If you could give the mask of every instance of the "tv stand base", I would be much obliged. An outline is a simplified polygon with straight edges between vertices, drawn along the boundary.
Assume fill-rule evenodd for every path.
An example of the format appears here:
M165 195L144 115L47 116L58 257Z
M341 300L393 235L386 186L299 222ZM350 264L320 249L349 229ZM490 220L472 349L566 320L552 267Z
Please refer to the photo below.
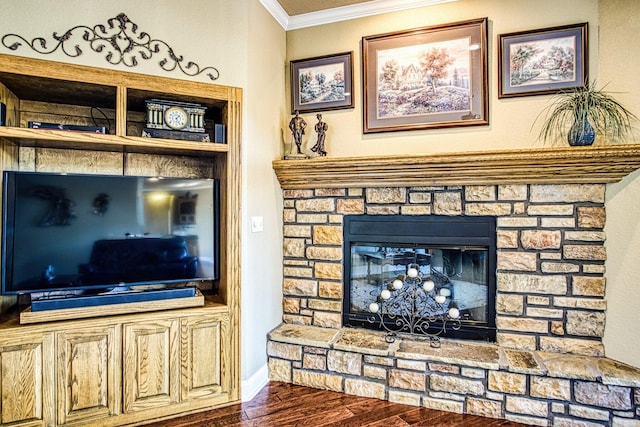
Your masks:
M204 305L204 297L198 289L188 288L178 288L145 292L119 293L103 295L82 296L64 299L33 301L31 306L20 313L20 324L28 324L54 321L127 314L191 307L199 307ZM190 297L188 291L192 291Z

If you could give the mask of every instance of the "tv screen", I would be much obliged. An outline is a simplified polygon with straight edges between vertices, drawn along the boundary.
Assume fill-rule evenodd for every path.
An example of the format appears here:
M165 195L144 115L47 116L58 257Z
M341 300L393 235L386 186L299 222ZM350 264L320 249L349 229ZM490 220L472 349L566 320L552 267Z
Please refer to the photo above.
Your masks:
M96 289L100 290L137 285L157 285L218 279L219 273L219 192L217 179L163 178L5 171L3 184L2 293L13 294Z

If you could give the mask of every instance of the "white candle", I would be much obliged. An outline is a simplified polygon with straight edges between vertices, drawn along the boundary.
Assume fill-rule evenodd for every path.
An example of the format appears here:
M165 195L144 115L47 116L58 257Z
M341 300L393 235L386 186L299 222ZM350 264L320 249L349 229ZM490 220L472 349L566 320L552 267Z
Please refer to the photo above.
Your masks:
M395 279L392 284L394 289L398 290L402 288L403 286L403 281L399 279Z
M435 286L434 282L431 280L427 280L423 283L423 287L424 291L429 292L433 290Z
M372 302L369 306L369 311L373 313L377 313L379 310L379 304L375 302Z
M448 313L450 318L454 319L457 319L460 315L460 313L458 309L454 307L450 308Z
M414 278L418 276L418 270L415 268L409 268L407 272L407 274L410 278Z
M388 300L390 297L391 299L391 292L387 289L383 289L385 290L382 290L380 296L383 298L381 299Z
M437 295L436 297L435 295L435 300L438 304L442 304L446 301L446 297L442 295Z

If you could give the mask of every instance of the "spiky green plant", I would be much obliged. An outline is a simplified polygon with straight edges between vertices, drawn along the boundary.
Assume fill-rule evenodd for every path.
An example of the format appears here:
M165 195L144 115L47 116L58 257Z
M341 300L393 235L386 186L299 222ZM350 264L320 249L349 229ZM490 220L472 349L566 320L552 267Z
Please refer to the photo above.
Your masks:
M597 135L602 135L611 142L621 141L632 132L632 123L638 119L634 114L613 98L611 94L604 91L604 87L598 90L594 81L583 86L560 92L552 99L552 103L539 115L537 119L544 117L544 122L540 131L539 138L546 142L558 139L566 140L572 126L576 123L582 123L585 118L591 123Z

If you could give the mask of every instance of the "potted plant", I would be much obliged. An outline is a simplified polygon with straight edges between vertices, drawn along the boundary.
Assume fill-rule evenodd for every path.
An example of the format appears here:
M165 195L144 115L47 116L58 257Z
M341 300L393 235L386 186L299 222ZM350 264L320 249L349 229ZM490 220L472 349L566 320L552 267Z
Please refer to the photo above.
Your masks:
M594 81L583 86L560 92L554 98L551 105L545 110L544 121L540 133L539 138L546 142L555 139L567 139L570 146L578 146L590 145L594 142L596 135L601 135L613 142L623 140L632 130L631 123L638 119L635 115L613 98L611 94L597 88Z

